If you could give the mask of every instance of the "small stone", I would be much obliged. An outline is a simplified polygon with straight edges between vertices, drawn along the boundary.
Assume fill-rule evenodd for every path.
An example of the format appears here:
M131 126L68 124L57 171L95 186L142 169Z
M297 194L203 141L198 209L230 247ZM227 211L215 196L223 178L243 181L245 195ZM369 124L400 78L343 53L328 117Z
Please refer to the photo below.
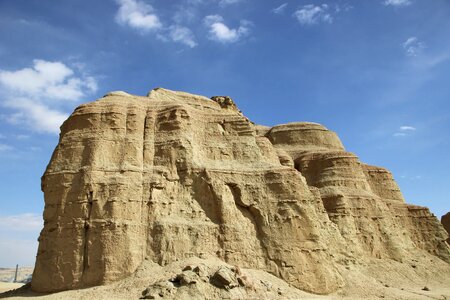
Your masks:
M169 297L172 293L175 287L174 287L173 283L166 281L160 281L148 287L142 292L142 296L141 299L156 299L156 298L168 296Z
M184 272L177 275L175 280L181 284L179 285L185 285L194 284L198 282L199 278L197 274L195 272L191 271L184 271Z
M194 267L193 271L201 278L203 279L207 279L209 276L209 270L207 266L202 264L199 265Z
M195 267L192 265L187 265L186 267L181 270L183 271L192 271Z
M226 267L220 267L214 274L211 279L211 283L216 286L220 288L223 288L228 289L233 288L239 286L239 284L235 275L235 274L230 268Z

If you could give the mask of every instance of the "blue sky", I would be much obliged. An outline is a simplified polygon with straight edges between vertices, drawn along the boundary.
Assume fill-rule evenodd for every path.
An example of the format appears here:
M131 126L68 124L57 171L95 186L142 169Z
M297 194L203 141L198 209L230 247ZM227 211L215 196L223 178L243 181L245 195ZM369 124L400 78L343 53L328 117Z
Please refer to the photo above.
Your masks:
M40 178L57 143L60 123L81 103L91 101L114 89L141 95L158 86L210 96L229 94L252 121L269 126L294 121L309 121L318 122L337 132L348 150L357 154L363 162L386 167L392 171L409 203L427 206L439 217L450 210L448 188L450 184L450 1L444 0L272 1L246 0L86 0L1 0L0 5L0 164L0 266L33 265L43 206L43 196L40 190Z

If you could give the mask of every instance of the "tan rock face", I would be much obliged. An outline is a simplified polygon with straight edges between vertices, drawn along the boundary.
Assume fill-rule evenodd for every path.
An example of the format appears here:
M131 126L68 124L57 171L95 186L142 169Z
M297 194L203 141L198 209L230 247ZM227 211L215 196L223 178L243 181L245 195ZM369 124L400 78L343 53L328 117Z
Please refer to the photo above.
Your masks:
M271 128L253 125L238 109L230 97L205 97L155 88L146 98L119 92L108 93L104 98L78 107L61 128L60 140L42 179L42 188L45 197L44 228L41 233L38 254L32 284L33 290L45 292L97 285L124 278L134 272L145 258L162 265L193 257L216 257L228 263L246 268L265 270L304 290L324 294L332 292L345 284L338 270L338 265L371 257L401 260L406 256L431 253L450 263L450 255L443 228L427 209L406 204L391 174L383 169L362 164L356 156L346 151L336 134L315 123L292 123Z

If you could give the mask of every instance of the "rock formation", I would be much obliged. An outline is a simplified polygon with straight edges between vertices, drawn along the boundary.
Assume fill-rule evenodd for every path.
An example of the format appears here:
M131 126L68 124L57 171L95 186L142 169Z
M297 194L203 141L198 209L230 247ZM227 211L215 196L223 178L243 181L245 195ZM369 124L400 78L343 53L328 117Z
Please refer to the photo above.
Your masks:
M449 235L449 237L447 239L447 243L450 244L450 213L449 211L446 215L442 216L441 221L442 224L445 229Z
M39 247L32 285L35 291L47 292L99 285L125 278L137 270L144 260L150 260L162 266L194 257L204 258L213 257L239 267L264 270L302 290L326 295L345 285L340 269L353 263L379 259L401 262L416 255L436 256L448 267L450 253L443 227L427 208L406 204L389 170L362 164L354 154L347 152L336 134L316 123L291 123L270 128L253 124L239 110L229 97L205 97L157 88L144 97L113 91L97 101L79 106L61 127L60 139L42 179L42 189L45 197L44 226L39 239Z

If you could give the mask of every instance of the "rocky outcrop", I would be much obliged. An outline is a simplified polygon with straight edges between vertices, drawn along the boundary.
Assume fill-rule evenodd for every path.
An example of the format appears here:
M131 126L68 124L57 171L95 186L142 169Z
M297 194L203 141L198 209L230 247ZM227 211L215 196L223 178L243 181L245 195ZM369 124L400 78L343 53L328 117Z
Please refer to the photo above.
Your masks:
M441 217L441 222L446 231L447 231L448 235L450 235L450 212ZM447 243L450 244L450 237L447 238Z
M32 284L33 290L46 292L104 284L130 275L147 259L163 265L193 257L213 257L237 266L268 271L300 289L321 294L331 293L344 285L339 266L369 258L393 259L399 261L415 255L436 255L450 263L450 254L443 228L427 209L406 204L391 174L383 169L362 164L356 156L346 151L336 134L316 123L293 123L270 128L252 124L239 110L229 96L208 98L159 88L154 90L146 97L133 96L122 92L113 92L94 102L79 106L61 128L60 139L42 180L45 201L44 226L39 239L39 248Z

